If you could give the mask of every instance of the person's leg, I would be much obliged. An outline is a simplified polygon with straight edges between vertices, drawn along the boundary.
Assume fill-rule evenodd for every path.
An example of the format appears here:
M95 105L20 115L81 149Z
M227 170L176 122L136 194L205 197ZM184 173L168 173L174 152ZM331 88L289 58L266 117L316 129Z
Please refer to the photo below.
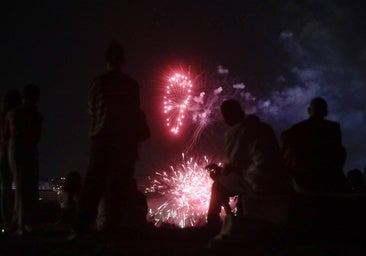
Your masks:
M212 191L209 208L207 223L211 222L213 223L217 222L217 211L219 214L221 210L221 206L224 206L226 211L231 213L231 209L228 203L229 197L235 195L243 193L246 189L246 186L242 179L241 175L235 173L231 173L227 175L220 175L216 177L215 181L212 186Z
M12 218L12 221L11 225L15 228L22 230L24 225L23 199L24 192L23 191L23 180L24 182L23 172L22 168L23 168L22 158L23 152L22 147L13 141L10 141L8 150L8 154L9 164L13 177L15 185L14 202L14 210Z
M228 199L227 194L224 189L218 182L214 182L212 185L211 191L211 195L208 212L207 217L207 224L210 226L216 226L221 224L220 216L221 208L226 202L228 205L227 201Z
M39 221L38 219L39 213L38 215L39 193L39 180L38 157L38 150L35 148L29 148L23 157L24 159L24 170L23 177L24 175L23 184L23 194L22 196L23 200L24 221L24 225L30 226L35 224Z
M85 233L90 231L91 227L95 220L99 203L105 188L106 178L108 175L110 167L110 148L107 146L96 142L92 142L91 148L90 157L88 168L85 176L83 186L81 191L80 198L76 220L74 228L74 232L79 233Z
M3 227L6 231L10 228L12 213L13 215L13 204L12 183L13 177L10 169L9 164L8 156L6 152L1 152L0 155L0 173L1 195L1 213L3 225Z
M106 191L104 198L105 216L105 225L103 229L107 232L119 232L121 228L132 224L128 212L134 207L128 204L128 200L132 184L133 186L133 176L135 163L135 159L125 156L127 155L121 156L120 151L116 151L114 159L111 162L111 171L108 178L107 182Z
M225 211L226 216L227 215L232 213L232 210L229 203L230 201L230 197L231 196L228 195L224 196L222 204L223 202L223 205L222 205Z

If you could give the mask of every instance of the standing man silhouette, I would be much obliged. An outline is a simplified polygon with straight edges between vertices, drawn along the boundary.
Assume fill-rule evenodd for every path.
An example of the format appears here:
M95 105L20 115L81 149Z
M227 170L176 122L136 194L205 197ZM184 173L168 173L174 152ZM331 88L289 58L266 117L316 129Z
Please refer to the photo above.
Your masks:
M5 134L8 134L8 138L9 142L8 146L9 162L14 179L16 189L15 194L14 220L17 225L16 235L22 235L31 231L31 225L35 224L39 195L38 191L39 175L39 162L38 143L40 139L42 126L43 118L38 109L37 105L40 95L40 91L38 86L34 84L27 84L22 91L22 96L23 104L8 113L5 122Z
M5 129L5 122L7 113L21 105L22 101L20 92L12 89L7 91L4 97L1 105L0 116L0 176L1 196L0 200L1 202L1 213L3 228L5 232L8 232L11 224L11 219L13 212L13 197L12 188L13 176L10 168L8 154L8 144L9 134L6 134Z
M138 193L134 180L134 173L135 163L138 157L138 144L149 137L149 132L144 113L140 108L139 84L121 70L125 60L124 51L119 42L113 41L104 52L108 71L94 79L89 89L89 96L88 103L90 122L89 134L91 142L89 165L85 176L80 198L79 208L73 233L70 238L84 235L92 231L100 202L103 198L103 206L107 216L103 229L107 232L118 232L120 219L127 207L128 197Z

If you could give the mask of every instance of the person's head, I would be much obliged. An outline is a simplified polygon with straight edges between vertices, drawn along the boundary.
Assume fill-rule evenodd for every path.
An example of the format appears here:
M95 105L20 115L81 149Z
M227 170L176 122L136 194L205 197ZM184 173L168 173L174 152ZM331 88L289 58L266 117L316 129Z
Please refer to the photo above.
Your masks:
M26 102L37 103L39 99L40 95L40 90L38 86L34 84L30 83L32 84L27 84L23 89L22 94L23 102Z
M2 115L6 115L8 111L12 110L12 109L17 107L20 105L21 105L22 100L21 99L21 95L19 91L12 89L7 91L3 99L1 109L1 113Z
M121 44L117 41L112 41L109 45L105 51L105 59L107 64L109 68L113 69L117 69L120 68L125 61L125 57L124 50Z
M313 98L310 103L308 109L308 113L311 118L315 118L322 119L328 114L328 107L327 103L324 99L320 97L315 97L317 98Z
M229 99L222 102L221 107L221 113L225 121L228 125L232 126L236 124L242 120L245 116L245 113L242 108L239 102L233 99Z

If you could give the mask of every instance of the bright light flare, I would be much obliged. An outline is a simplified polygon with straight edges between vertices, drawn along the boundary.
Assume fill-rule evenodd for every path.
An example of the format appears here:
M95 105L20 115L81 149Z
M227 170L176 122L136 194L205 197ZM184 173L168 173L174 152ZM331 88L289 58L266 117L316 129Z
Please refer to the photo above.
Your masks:
M176 165L175 167L171 166L169 170L155 173L155 177L150 178L150 184L146 187L145 192L149 198L149 213L150 217L154 222L156 226L160 226L164 223L178 226L182 228L197 226L203 226L206 222L207 214L211 193L211 187L213 182L205 168L209 163L209 159L205 156L200 160L196 160L192 157L186 160L183 153L182 163Z
M171 133L178 134L183 123L185 118L185 114L187 110L187 107L191 99L191 95L192 83L190 79L186 75L178 73L175 73L173 76L169 77L168 82L165 93L164 100L164 113L167 117L166 120L166 124L169 128Z

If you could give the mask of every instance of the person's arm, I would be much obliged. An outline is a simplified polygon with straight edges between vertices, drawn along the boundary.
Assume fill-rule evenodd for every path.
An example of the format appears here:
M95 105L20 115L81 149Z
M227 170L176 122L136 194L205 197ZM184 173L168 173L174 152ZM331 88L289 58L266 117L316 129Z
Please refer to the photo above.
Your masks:
M8 112L4 120L2 140L2 144L5 150L7 149L7 146L10 139L11 134L10 129L10 119L12 118L13 114L12 112Z
M335 127L334 132L335 130L334 137L334 142L338 145L342 146L342 135L341 128L339 123L335 123Z
M98 109L100 110L101 109L102 99L102 95L100 91L100 87L98 81L94 80L89 87L88 94L88 111L90 123L90 136L91 136L95 135L98 131L97 132L96 126L98 122Z
M43 119L40 113L39 115L35 129L35 135L36 143L38 143L40 141L42 129L42 128Z
M133 84L132 101L133 101L132 104L137 107L140 107L141 102L140 99L140 92L139 85L136 80L135 82L134 80Z

